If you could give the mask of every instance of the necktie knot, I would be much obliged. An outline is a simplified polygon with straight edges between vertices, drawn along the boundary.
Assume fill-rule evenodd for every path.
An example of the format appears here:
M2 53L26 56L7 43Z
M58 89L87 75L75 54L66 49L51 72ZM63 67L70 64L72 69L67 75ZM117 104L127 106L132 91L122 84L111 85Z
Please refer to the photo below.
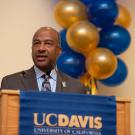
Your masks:
M42 84L42 85L41 91L50 91L51 93L51 86L49 80L50 76L49 78L49 75L42 75L42 77L44 80Z
M50 78L49 75L44 75L46 74L42 75L42 78L46 81Z

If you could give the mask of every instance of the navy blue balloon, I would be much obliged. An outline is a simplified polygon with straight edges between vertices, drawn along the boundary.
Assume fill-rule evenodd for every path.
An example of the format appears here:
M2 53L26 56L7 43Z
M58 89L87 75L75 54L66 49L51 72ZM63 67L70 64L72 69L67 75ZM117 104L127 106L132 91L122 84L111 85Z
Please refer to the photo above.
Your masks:
M126 79L128 74L128 70L126 65L122 60L118 58L118 63L117 68L114 74L110 77L104 80L99 81L105 85L110 86L117 86L123 83Z
M95 0L79 0L86 5L86 6L93 3Z
M66 33L67 31L68 30L64 29L60 31L60 35L61 43L61 47L62 51L72 51L72 50L69 46L66 40Z
M87 6L90 4L92 4L96 1L98 0L79 0ZM112 1L117 1L115 0L109 0Z
M118 7L115 1L113 0L96 0L89 6L88 7L88 11L89 21L90 21L98 27L102 27L101 28L108 26L106 25L110 25L114 23L118 15Z
M85 57L82 55L78 53L68 52L64 52L58 57L57 62L57 68L68 75L74 78L77 78L84 74L85 70L86 72L85 67Z
M99 47L102 47L110 49L114 54L118 55L122 53L127 50L130 44L131 38L129 33L126 29L121 26L116 25L112 25L112 26L107 27L101 30L100 34L100 38Z

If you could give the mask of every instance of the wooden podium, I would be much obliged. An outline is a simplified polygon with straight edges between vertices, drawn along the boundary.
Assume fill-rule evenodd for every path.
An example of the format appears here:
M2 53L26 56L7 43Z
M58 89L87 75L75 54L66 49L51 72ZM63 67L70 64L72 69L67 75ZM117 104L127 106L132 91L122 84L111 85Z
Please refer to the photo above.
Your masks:
M19 104L20 106L19 99L19 90L2 90L0 93L0 135L19 135ZM129 99L117 98L117 135L130 135L130 103L131 101Z

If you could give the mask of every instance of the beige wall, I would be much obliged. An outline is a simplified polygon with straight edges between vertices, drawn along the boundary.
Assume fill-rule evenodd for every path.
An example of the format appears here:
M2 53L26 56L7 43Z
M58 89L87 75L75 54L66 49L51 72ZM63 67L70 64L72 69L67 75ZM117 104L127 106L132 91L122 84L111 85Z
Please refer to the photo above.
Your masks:
M0 70L1 68L0 79L1 79L4 75L25 69L26 69L31 66L32 66L31 53L31 40L32 36L36 29L37 29L42 26L51 26L58 29L58 27L53 17L54 2L49 0L0 0L0 37L1 41L0 46L0 59L1 63Z
M0 81L3 76L22 70L26 69L32 66L31 53L31 39L34 32L38 27L43 26L51 26L59 30L60 28L56 23L54 18L53 17L53 11L55 4L55 0L0 0L0 42L1 40L0 47ZM128 67L129 73L127 80L121 85L117 87L107 87L100 84L98 86L100 90L99 91L100 94L111 95L115 95L120 97L124 97L131 98L132 102L132 118L131 116L132 124L132 135L135 135L135 122L134 124L135 116L134 118L135 110L135 88L134 90L135 84L135 59L134 61L135 55L135 7L134 0L116 0L120 3L124 5L128 8L131 13L132 17L132 23L129 29L132 36L132 42L130 47L125 53L120 56L126 63Z

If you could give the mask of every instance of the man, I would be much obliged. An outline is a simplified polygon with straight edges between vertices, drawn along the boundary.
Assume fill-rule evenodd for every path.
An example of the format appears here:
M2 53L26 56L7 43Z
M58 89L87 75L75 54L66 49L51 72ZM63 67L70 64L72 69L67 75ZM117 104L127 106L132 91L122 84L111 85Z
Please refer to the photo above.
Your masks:
M85 89L81 83L77 80L72 78L67 75L56 69L56 60L58 56L61 52L60 45L60 40L58 32L54 29L50 27L41 27L41 28L37 30L33 37L32 46L32 56L34 64L34 66L28 70L20 72L10 75L7 76L2 79L1 88L2 89L12 89L31 90L37 90L41 91L49 90L52 92L66 92L81 93L85 93ZM48 86L43 90L43 88L45 84L43 85L45 79L44 76L48 76Z

